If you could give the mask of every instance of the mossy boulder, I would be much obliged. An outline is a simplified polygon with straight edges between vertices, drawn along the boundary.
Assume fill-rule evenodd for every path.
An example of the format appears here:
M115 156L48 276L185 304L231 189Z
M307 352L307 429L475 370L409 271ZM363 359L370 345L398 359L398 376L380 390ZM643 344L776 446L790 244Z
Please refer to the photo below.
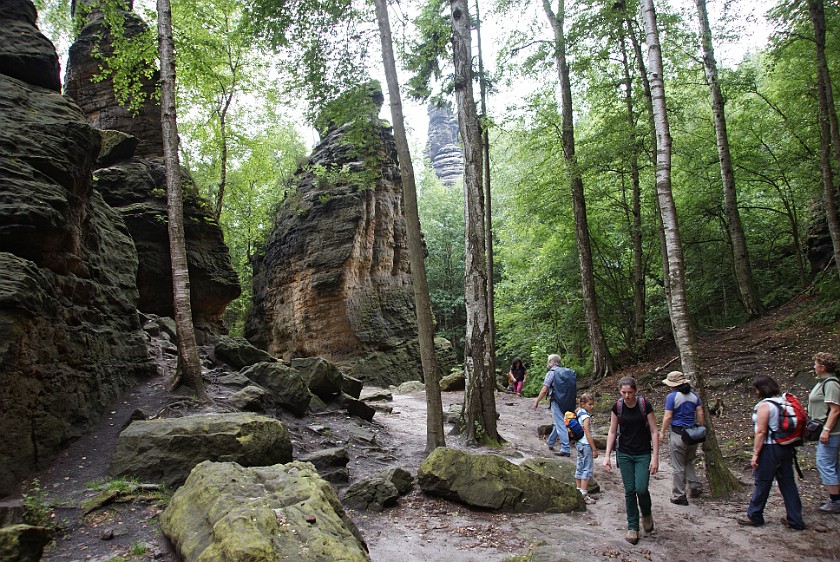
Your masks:
M291 361L291 366L299 372L301 376L308 386L309 390L323 400L328 402L336 398L341 392L344 381L344 377L334 364L320 357L313 357L309 358L296 358Z
M261 362L250 366L240 372L249 379L269 391L270 399L269 401L277 405L299 417L304 415L310 403L312 396L305 380L297 370L278 362Z
M240 337L220 336L216 342L213 351L214 357L237 370L262 362L274 362L277 360L266 352L257 348L245 339Z
M442 497L482 509L518 513L531 513L536 512L559 513L585 509L583 498L574 486L512 463L496 455L470 453L445 447L436 449L423 461L418 471L417 482L425 493Z
M370 560L365 543L358 530L346 514L331 486L319 477L312 464L297 462L285 464L246 468L234 463L204 462L195 467L183 487L175 493L161 518L161 531L174 545L184 562L272 562L288 560L297 562L339 560L350 562Z
M52 532L47 528L22 524L18 524L0 528L0 560L7 562L38 562L41 558L44 548L52 539Z
M205 414L177 418L133 422L120 434L108 473L111 477L133 476L147 482L163 482L170 486L177 486L183 483L194 466L205 460L220 461L234 461L245 466L270 465L292 461L292 446L287 428L282 422L273 418L249 413L233 413L229 414Z
M554 458L532 458L524 461L520 466L573 486L575 485L575 463ZM594 476L588 481L588 490L591 494L600 492L600 486Z

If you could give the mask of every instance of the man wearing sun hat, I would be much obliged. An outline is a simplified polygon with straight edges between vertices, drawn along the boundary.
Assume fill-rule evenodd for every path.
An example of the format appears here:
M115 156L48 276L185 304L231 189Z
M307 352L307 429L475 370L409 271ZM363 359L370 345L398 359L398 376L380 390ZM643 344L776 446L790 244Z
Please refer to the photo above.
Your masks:
M665 412L659 437L664 442L670 424L670 434L669 449L673 475L672 494L671 502L678 505L688 505L686 494L686 484L688 484L690 497L698 497L702 491L702 485L697 478L694 466L698 444L688 445L682 440L682 434L685 429L697 425L704 425L704 416L700 397L691 390L690 382L681 371L672 371L661 381L672 389L665 400Z

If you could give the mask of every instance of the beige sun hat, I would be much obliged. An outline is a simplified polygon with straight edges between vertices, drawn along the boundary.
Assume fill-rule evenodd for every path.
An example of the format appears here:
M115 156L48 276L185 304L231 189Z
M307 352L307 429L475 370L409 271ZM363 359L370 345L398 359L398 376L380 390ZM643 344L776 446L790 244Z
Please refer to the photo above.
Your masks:
M675 387L679 386L683 384L690 384L690 382L681 371L671 371L661 382L671 387Z

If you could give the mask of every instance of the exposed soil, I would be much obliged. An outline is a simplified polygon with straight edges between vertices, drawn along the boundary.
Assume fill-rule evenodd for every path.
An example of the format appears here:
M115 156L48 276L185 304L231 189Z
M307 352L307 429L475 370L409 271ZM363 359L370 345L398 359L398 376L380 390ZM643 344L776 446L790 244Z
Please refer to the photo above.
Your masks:
M415 488L394 507L380 513L348 511L366 539L373 561L398 560L496 561L519 556L521 560L727 560L840 560L840 516L819 513L816 509L825 494L814 466L814 444L800 448L800 461L805 477L800 483L807 531L790 531L779 522L785 512L778 490L772 491L765 514L767 523L763 528L742 528L733 519L745 509L752 488L749 462L752 427L750 416L755 399L750 387L752 375L770 373L785 387L804 399L814 380L811 372L813 352L839 349L840 335L835 327L815 326L807 321L814 305L805 296L761 319L736 328L701 335L698 344L711 399L722 398L725 412L713 421L731 469L746 486L732 498L725 501L704 496L685 507L669 503L671 477L666 445L661 448L660 471L651 481L656 529L634 546L625 542L624 498L618 470L606 474L597 458L595 476L602 488L597 502L582 513L555 515L515 515L484 512L425 495ZM44 561L108 561L120 556L126 560L180 560L157 527L157 518L164 507L158 497L149 495L107 505L83 517L79 504L97 493L90 484L105 477L116 439L135 409L177 416L190 407L189 401L165 392L162 378L144 382L114 403L95 430L69 446L47 469L36 475L67 532L45 551ZM296 455L327 446L343 446L349 450L351 482L393 466L401 466L415 473L425 454L425 401L423 393L394 395L390 413L379 412L369 424L338 411L324 412L298 420L279 413L290 428ZM514 462L551 453L537 434L537 425L550 423L550 414L544 406L534 412L533 399L498 393L499 428L507 443L495 452ZM625 369L591 389L600 399L594 421L597 433L605 434L606 411L616 396L617 377L635 375L660 417L666 388L659 383L677 355L672 345L663 345L648 362ZM444 409L463 400L463 392L443 394ZM222 403L229 390L211 383L208 390ZM162 368L164 374L172 368L171 356L159 355ZM457 436L447 437L447 446L466 447Z

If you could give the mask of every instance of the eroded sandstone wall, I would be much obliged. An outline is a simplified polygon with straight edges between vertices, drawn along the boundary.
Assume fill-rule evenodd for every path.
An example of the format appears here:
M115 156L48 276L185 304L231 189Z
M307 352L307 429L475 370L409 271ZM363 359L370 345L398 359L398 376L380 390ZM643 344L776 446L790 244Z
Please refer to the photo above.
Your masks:
M354 123L331 124L308 161L296 174L296 189L282 204L263 256L257 260L254 275L254 302L246 329L248 339L279 358L323 356L343 366L352 375L374 384L394 384L420 378L419 354L402 203L402 189L392 132L376 118L383 97L376 85L374 108L360 109Z
M67 441L78 436L98 420L105 407L118 393L140 377L155 374L136 310L138 294L135 284L137 256L125 223L93 188L91 168L100 148L100 135L88 125L80 109L58 93L57 58L53 46L36 28L35 10L30 0L3 0L0 9L0 109L0 436L0 497L13 492L17 482L50 457Z

